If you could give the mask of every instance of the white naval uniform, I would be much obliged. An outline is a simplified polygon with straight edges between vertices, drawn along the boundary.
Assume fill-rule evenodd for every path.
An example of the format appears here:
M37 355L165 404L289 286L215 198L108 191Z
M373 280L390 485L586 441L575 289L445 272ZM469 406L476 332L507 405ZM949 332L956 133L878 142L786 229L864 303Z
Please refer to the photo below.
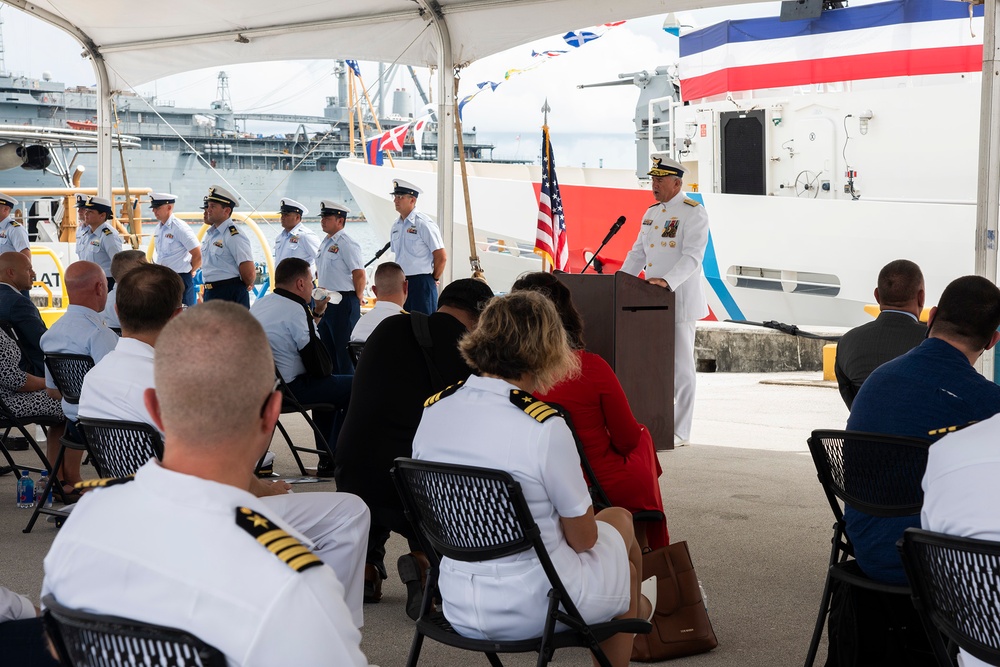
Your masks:
M363 624L363 586L365 554L370 521L369 511L363 501L353 494L334 492L308 492L304 493L269 496L260 499L274 514L311 540L317 555L333 569L346 591L346 601L355 625L360 628ZM103 408L93 408L94 401L107 397L120 397L129 393L134 397L129 400L141 402L146 389L154 387L153 363L138 340L123 338L122 342L129 341L124 348L125 356L113 359L111 367L99 373L101 388L88 387L85 380L86 402L81 394L80 408L89 416L121 420L132 420L138 416L135 403L101 401ZM140 419L157 428L150 418Z
M413 442L413 458L506 470L519 482L552 562L574 603L588 623L607 621L627 610L630 599L630 570L627 550L621 534L606 522L597 522L599 537L593 549L578 554L566 541L559 519L583 516L592 505L580 468L580 460L572 435L563 418L556 416L540 422L511 402L511 392L517 388L501 379L471 376L460 389L425 408ZM551 586L533 550L489 561L466 563L444 558L441 563L439 583L445 617L462 636L512 641L537 636L547 613L546 596ZM502 424L502 428L483 427ZM478 434L472 441L467 435Z
M120 329L121 325L115 308L117 284L108 292L105 309L100 314L105 325L110 328Z
M85 376L78 407L79 414L83 417L147 423L156 427L144 403L144 392L153 377L154 350L151 346L135 338L123 337L119 341L115 349L98 362Z
M4 587L0 586L0 622L15 620L21 620L35 618L36 614L33 603L26 597L16 593Z
M636 241L622 265L622 271L637 276L644 270L646 278L663 278L675 294L675 324L674 433L685 441L690 438L693 415L696 378L694 355L695 322L709 314L703 286L702 265L708 241L709 223L704 207L696 201L679 192L669 202L652 205L644 214L641 228Z
M246 261L253 261L252 247L249 238L238 230L237 226L230 218L217 226L211 227L206 231L202 241L202 274L205 283L240 277L239 265Z
M275 239L274 261L275 267L284 259L291 257L298 258L308 262L315 276L316 265L315 260L320 244L319 236L300 221L292 230L282 230Z
M52 594L63 605L92 612L120 616L188 631L224 653L231 667L271 667L275 665L367 665L359 646L361 636L344 601L344 589L333 571L322 564L299 571L283 561L236 522L241 508L249 508L251 521L267 520L261 527L281 529L308 546L309 541L277 513L274 505L238 488L167 470L151 460L138 471L133 482L92 490L81 499L45 557L43 595ZM306 493L305 497L331 495Z
M390 248L395 256L395 260L407 276L433 273L433 252L444 248L442 236L437 224L424 214L414 209L405 219L397 218L390 231Z
M393 302L380 300L376 302L373 308L361 317L351 333L350 341L366 342L368 338L377 326L384 320L391 316L406 313L401 306Z
M155 239L156 263L171 269L179 274L185 273L190 274L192 270L192 257L190 251L199 246L199 242L195 233L188 224L171 215L165 223L158 223L155 233Z
M275 365L285 382L290 382L307 371L298 350L303 349L310 341L310 332L304 310L302 305L284 296L271 292L255 301L249 312L262 324L273 354Z
M316 257L317 279L318 285L328 290L355 292L352 272L359 269L364 270L364 265L360 245L349 236L343 229L325 238L321 243Z
M106 277L111 277L111 263L113 256L123 249L123 239L108 219L92 231L88 225L81 225L77 228L76 251L79 260L88 261L98 264L104 270Z
M41 336L40 345L43 352L47 354L54 353L80 354L90 356L96 364L115 348L119 341L119 337L105 325L102 314L86 307L70 304L63 315ZM78 405L69 403L63 398L62 409L67 419L75 421L78 415ZM46 365L45 372L46 387L56 390L56 386Z
M995 541L1000 541L1000 515L996 512L1000 504L1000 486L996 483L1000 475L1000 415L942 437L930 448L922 484L924 500L921 512L921 524L924 529L956 536ZM959 664L969 667L987 667L987 664L961 650Z
M25 226L15 220L12 214L0 221L0 253L7 252L19 252L30 247L29 235Z

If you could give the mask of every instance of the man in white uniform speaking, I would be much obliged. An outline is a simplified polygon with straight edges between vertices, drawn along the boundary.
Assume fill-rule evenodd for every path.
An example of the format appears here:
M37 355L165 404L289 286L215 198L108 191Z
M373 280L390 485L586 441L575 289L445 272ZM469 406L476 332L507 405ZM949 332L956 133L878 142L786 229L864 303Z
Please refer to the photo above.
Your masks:
M674 445L686 445L690 438L693 414L696 378L694 355L695 323L709 314L702 282L702 264L709 236L708 217L701 203L681 193L685 168L662 152L652 155L652 191L657 202L645 212L638 238L623 263L621 271L637 276L644 270L647 282L675 292Z

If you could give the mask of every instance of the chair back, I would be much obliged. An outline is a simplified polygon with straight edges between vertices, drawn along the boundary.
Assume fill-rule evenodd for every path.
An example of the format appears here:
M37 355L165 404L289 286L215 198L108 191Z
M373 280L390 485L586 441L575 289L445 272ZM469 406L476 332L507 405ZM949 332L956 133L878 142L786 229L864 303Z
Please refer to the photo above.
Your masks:
M78 404L85 376L95 364L90 356L77 354L47 353L44 358L45 364L57 388L68 403L73 404Z
M900 543L900 550L911 588L914 605L920 613L937 654L944 648L936 629L974 657L993 665L1000 664L1000 542L944 535L915 528L907 528Z
M163 447L161 435L156 429L145 423L112 420L94 419L81 417L79 423L99 476L104 477L125 477L135 474L139 468L152 458L162 459Z
M365 345L365 341L350 341L348 344L348 352L353 365L356 369Z
M43 620L47 633L51 639L62 665L76 667L131 667L144 665L162 667L226 667L226 658L219 650L185 631L144 623L138 621L68 609L59 604L51 594L42 598L45 609Z
M836 517L841 522L843 515L837 499L864 513L879 517L899 517L917 515L922 507L923 497L921 482L926 467L928 450L931 443L920 439L859 432L835 430L815 430L807 442L821 483Z

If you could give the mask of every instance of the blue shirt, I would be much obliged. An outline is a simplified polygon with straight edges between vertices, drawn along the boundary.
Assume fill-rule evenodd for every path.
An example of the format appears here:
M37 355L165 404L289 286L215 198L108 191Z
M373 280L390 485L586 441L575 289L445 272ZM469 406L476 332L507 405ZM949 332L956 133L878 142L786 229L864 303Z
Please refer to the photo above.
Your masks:
M116 347L120 337L103 324L103 315L84 306L70 304L65 312L41 338L41 347L44 353L62 353L87 355L91 357L95 364ZM78 405L72 405L63 399L62 408L67 419L76 421L78 414ZM56 386L46 366L45 373L46 386L55 390Z
M92 231L88 225L79 226L77 233L76 248L78 259L95 263L101 266L107 277L111 277L111 263L113 256L123 249L123 239L107 220Z
M208 283L228 279L240 277L239 265L246 261L253 261L252 249L249 238L240 232L235 224L231 220L227 220L222 223L207 230L202 240L202 270L204 281Z
M290 382L307 371L298 352L310 342L310 330L305 309L302 304L284 296L272 292L256 300L251 308L250 312L261 324L265 332L273 354L275 365L285 382Z
M965 354L943 340L929 337L916 348L876 369L864 383L854 401L847 425L848 430L912 437L933 441L941 436L930 436L929 431L986 419L1000 412L1000 387L975 371ZM906 584L907 580L895 545L906 527L920 527L920 517L876 518L846 506L845 515L848 536L854 547L859 566L871 578L893 584ZM920 485L921 479L914 479L913 484Z

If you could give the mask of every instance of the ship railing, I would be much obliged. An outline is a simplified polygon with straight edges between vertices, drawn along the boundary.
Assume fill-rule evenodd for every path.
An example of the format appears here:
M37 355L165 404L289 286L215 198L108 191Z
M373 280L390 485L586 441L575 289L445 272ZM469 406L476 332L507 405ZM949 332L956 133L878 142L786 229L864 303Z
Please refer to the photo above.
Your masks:
M65 286L65 280L59 279L60 298L60 307L55 307L53 289L42 281L34 280L32 287L40 287L46 292L46 305L39 308L40 315L47 326L51 326L65 311L69 301ZM60 277L64 275L64 267L58 255L50 248L33 244L30 248L32 256L44 256L50 259Z
M97 130L78 130L67 128L59 128L43 126L0 125L0 135L7 139L15 138L33 141L62 142L69 142L79 144L98 145L99 137ZM140 143L139 136L112 134L112 139L117 142L119 138L123 146L131 148L138 147Z

